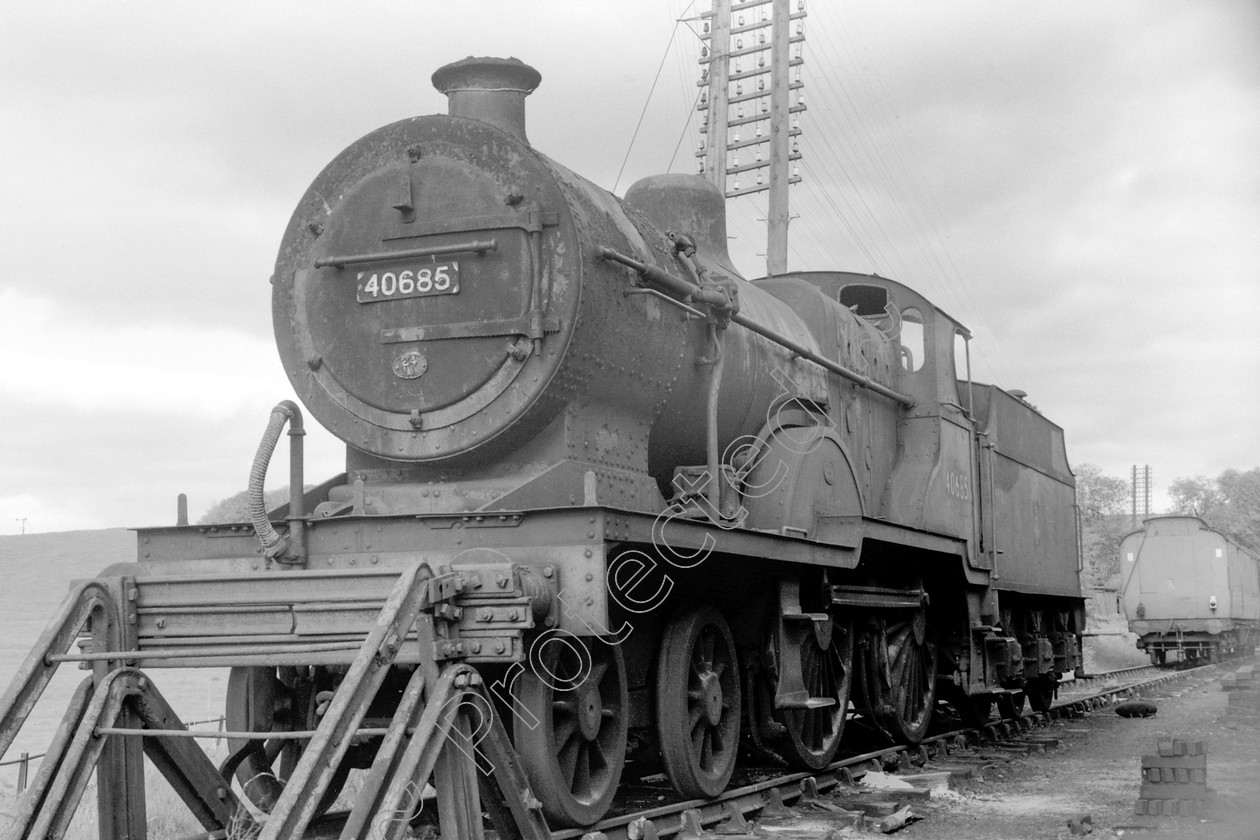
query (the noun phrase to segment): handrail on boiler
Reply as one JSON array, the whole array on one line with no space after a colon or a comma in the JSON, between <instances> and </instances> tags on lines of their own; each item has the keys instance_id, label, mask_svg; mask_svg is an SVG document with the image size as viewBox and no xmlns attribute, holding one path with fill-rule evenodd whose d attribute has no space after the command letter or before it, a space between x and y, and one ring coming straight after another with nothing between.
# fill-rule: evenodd
<instances>
[{"instance_id":1,"label":"handrail on boiler","mask_svg":"<svg viewBox=\"0 0 1260 840\"><path fill-rule=\"evenodd\" d=\"M916 404L913 398L878 383L866 376L851 370L795 341L736 312L730 315L730 320L807 360L858 385L893 400L907 408L911 408ZM713 306L729 305L725 294L715 289L703 288L680 278L675 277L656 267L627 256L607 247L602 247L596 250L598 258L613 261L633 269L646 281L669 292L688 299Z\"/></svg>"}]
</instances>

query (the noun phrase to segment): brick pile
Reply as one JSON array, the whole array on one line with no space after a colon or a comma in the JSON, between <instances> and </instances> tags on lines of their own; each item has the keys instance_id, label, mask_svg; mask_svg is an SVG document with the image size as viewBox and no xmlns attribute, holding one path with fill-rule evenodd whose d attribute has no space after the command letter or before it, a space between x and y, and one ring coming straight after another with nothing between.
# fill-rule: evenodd
<instances>
[{"instance_id":1,"label":"brick pile","mask_svg":"<svg viewBox=\"0 0 1260 840\"><path fill-rule=\"evenodd\" d=\"M1222 687L1225 691L1248 690L1258 688L1253 665L1246 665L1229 674L1222 676Z\"/></svg>"},{"instance_id":2,"label":"brick pile","mask_svg":"<svg viewBox=\"0 0 1260 840\"><path fill-rule=\"evenodd\" d=\"M1260 681L1254 673L1254 666L1248 665L1222 677L1222 687L1228 694L1226 713L1228 718L1255 726L1260 726Z\"/></svg>"},{"instance_id":3,"label":"brick pile","mask_svg":"<svg viewBox=\"0 0 1260 840\"><path fill-rule=\"evenodd\" d=\"M1177 738L1159 740L1157 754L1142 756L1142 781L1140 794L1135 807L1135 814L1154 816L1195 816L1201 813L1208 795L1206 779L1206 746L1203 742Z\"/></svg>"}]
</instances>

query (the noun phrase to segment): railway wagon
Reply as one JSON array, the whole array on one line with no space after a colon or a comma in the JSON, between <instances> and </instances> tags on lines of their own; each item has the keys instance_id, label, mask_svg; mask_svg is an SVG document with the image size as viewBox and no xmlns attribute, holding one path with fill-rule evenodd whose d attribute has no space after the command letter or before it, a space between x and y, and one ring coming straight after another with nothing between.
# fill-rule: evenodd
<instances>
[{"instance_id":1,"label":"railway wagon","mask_svg":"<svg viewBox=\"0 0 1260 840\"><path fill-rule=\"evenodd\" d=\"M1260 638L1260 561L1255 554L1193 516L1172 515L1148 518L1141 529L1130 533L1121 541L1122 603L1130 631L1138 635L1137 647L1147 651L1153 664L1193 660L1216 661L1222 657L1252 652Z\"/></svg>"},{"instance_id":2,"label":"railway wagon","mask_svg":"<svg viewBox=\"0 0 1260 840\"><path fill-rule=\"evenodd\" d=\"M594 825L607 811L625 772L664 773L682 797L714 797L728 785L740 753L809 770L828 765L850 723L892 742L917 744L943 701L971 719L1049 706L1061 676L1079 667L1084 619L1074 487L1061 429L1015 392L972 381L968 329L909 286L873 275L824 270L745 280L727 255L724 196L698 176L649 176L617 198L537 151L527 140L524 103L541 74L515 59L470 58L438 69L432 81L449 99L449 113L402 120L369 133L333 159L302 197L283 236L272 281L274 326L282 363L307 412L347 443L345 472L304 490L302 409L287 400L273 410L250 472L249 523L141 529L135 566L111 570L100 596L119 604L115 636L95 658L140 668L230 666L227 726L237 737L222 772L235 775L254 809L315 814L328 806L356 767L378 784L396 769L400 720L433 706L435 685L485 694L483 715L504 728L529 799L551 827ZM136 787L137 747L120 734L99 794L119 837L144 830L126 804ZM287 426L291 500L274 511L263 508L263 479ZM432 766L443 820L459 820L451 795L468 780ZM414 808L422 786L400 787L394 810Z\"/></svg>"}]
</instances>

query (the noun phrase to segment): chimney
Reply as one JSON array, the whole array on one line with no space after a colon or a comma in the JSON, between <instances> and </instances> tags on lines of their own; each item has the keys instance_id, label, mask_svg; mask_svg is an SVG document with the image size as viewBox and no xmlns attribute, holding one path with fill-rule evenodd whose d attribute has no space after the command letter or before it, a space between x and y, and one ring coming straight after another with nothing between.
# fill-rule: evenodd
<instances>
[{"instance_id":1,"label":"chimney","mask_svg":"<svg viewBox=\"0 0 1260 840\"><path fill-rule=\"evenodd\" d=\"M449 115L474 119L491 124L526 141L524 100L539 84L541 76L537 70L515 58L470 57L439 68L432 76L432 84L449 99Z\"/></svg>"}]
</instances>

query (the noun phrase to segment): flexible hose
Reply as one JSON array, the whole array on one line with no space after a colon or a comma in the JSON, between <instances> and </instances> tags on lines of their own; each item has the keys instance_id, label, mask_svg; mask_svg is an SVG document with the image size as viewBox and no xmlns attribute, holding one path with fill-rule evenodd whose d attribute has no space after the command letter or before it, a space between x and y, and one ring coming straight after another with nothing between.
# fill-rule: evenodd
<instances>
[{"instance_id":1,"label":"flexible hose","mask_svg":"<svg viewBox=\"0 0 1260 840\"><path fill-rule=\"evenodd\" d=\"M251 466L247 490L248 508L251 523L267 557L274 558L284 553L287 547L287 541L273 527L267 515L264 494L265 479L271 457L286 423L293 422L296 430L301 424L301 414L294 402L285 400L273 408L265 431Z\"/></svg>"}]
</instances>

